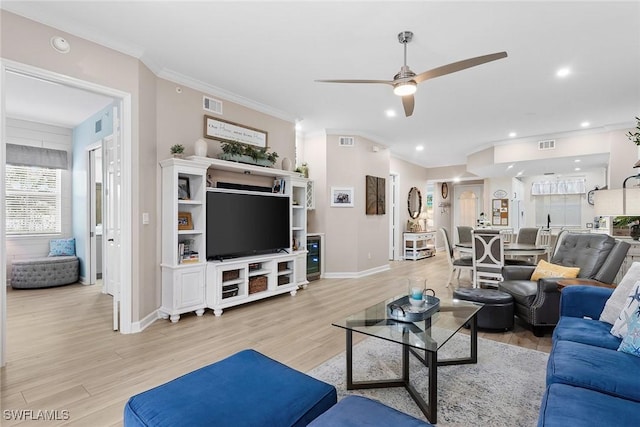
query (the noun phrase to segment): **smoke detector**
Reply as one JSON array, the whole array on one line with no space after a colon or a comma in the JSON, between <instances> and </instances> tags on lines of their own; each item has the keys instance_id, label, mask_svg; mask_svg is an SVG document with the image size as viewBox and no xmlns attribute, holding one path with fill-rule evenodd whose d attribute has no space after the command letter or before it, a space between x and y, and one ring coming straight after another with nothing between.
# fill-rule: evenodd
<instances>
[{"instance_id":1,"label":"smoke detector","mask_svg":"<svg viewBox=\"0 0 640 427\"><path fill-rule=\"evenodd\" d=\"M55 50L60 53L68 53L70 50L70 45L68 41L64 38L59 36L55 36L51 38L50 43L54 50Z\"/></svg>"}]
</instances>

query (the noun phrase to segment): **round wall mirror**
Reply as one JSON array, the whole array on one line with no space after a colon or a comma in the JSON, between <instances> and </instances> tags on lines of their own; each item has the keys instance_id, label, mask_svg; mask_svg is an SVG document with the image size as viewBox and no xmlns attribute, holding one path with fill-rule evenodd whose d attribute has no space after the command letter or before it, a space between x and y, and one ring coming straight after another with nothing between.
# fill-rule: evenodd
<instances>
[{"instance_id":1,"label":"round wall mirror","mask_svg":"<svg viewBox=\"0 0 640 427\"><path fill-rule=\"evenodd\" d=\"M408 194L408 208L409 216L413 219L418 219L421 213L422 207L422 198L420 190L416 187L412 187Z\"/></svg>"}]
</instances>

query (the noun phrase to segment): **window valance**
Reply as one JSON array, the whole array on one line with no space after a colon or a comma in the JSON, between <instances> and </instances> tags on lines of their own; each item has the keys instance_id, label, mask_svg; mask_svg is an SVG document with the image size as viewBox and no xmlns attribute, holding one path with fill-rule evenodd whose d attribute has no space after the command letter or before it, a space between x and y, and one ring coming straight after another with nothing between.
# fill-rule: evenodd
<instances>
[{"instance_id":1,"label":"window valance","mask_svg":"<svg viewBox=\"0 0 640 427\"><path fill-rule=\"evenodd\" d=\"M532 182L531 195L554 195L577 194L582 194L586 193L586 178L569 178L567 179L561 179L544 181Z\"/></svg>"},{"instance_id":2,"label":"window valance","mask_svg":"<svg viewBox=\"0 0 640 427\"><path fill-rule=\"evenodd\" d=\"M69 169L68 153L62 150L50 149L39 147L28 146L13 144L6 144L6 163L15 166L25 166L40 167L54 169Z\"/></svg>"}]
</instances>

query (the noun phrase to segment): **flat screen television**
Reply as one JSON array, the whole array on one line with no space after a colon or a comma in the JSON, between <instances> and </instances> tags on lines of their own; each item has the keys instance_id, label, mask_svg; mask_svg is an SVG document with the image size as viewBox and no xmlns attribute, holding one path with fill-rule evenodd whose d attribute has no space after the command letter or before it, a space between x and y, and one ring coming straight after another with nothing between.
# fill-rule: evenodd
<instances>
[{"instance_id":1,"label":"flat screen television","mask_svg":"<svg viewBox=\"0 0 640 427\"><path fill-rule=\"evenodd\" d=\"M278 252L291 247L290 215L290 200L288 196L219 189L207 191L206 208L206 246L207 260L213 260Z\"/></svg>"}]
</instances>

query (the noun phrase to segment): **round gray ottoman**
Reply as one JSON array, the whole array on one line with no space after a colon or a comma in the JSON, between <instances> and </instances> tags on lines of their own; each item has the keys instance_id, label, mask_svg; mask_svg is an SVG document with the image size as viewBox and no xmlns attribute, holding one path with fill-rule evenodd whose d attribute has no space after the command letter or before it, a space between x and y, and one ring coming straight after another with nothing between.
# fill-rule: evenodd
<instances>
[{"instance_id":1,"label":"round gray ottoman","mask_svg":"<svg viewBox=\"0 0 640 427\"><path fill-rule=\"evenodd\" d=\"M509 330L513 328L514 324L514 312L513 297L509 294L498 290L492 289L473 288L471 289L461 288L453 291L453 297L462 300L476 302L484 304L484 307L477 313L477 328L499 330Z\"/></svg>"}]
</instances>

